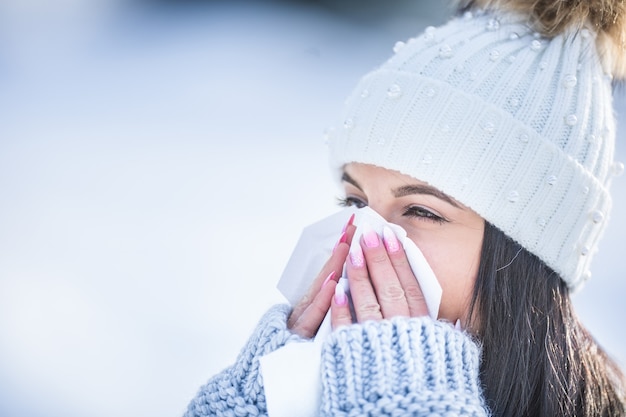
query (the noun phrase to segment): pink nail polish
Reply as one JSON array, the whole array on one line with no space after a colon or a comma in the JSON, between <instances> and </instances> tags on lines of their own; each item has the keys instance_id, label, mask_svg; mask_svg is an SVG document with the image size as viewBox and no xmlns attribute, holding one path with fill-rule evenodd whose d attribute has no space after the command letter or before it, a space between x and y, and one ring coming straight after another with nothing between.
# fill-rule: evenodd
<instances>
[{"instance_id":1,"label":"pink nail polish","mask_svg":"<svg viewBox=\"0 0 626 417\"><path fill-rule=\"evenodd\" d=\"M377 233L374 230L369 223L365 223L362 225L363 229L363 238L365 243L367 247L372 248L378 247L380 244L380 240Z\"/></svg>"},{"instance_id":2,"label":"pink nail polish","mask_svg":"<svg viewBox=\"0 0 626 417\"><path fill-rule=\"evenodd\" d=\"M393 231L387 225L383 229L383 242L386 248L389 253L394 253L400 251L400 243Z\"/></svg>"},{"instance_id":3,"label":"pink nail polish","mask_svg":"<svg viewBox=\"0 0 626 417\"><path fill-rule=\"evenodd\" d=\"M347 242L347 236L345 230L341 235L339 240L335 245L333 249L333 254L339 244Z\"/></svg>"},{"instance_id":4,"label":"pink nail polish","mask_svg":"<svg viewBox=\"0 0 626 417\"><path fill-rule=\"evenodd\" d=\"M354 212L350 217L348 221L344 226L342 230L342 232L346 232L347 229L351 224L352 226L355 216Z\"/></svg>"},{"instance_id":5,"label":"pink nail polish","mask_svg":"<svg viewBox=\"0 0 626 417\"><path fill-rule=\"evenodd\" d=\"M362 250L360 246L356 246L352 251L351 249L349 256L350 256L350 260L353 266L358 267L360 268L364 266L364 256Z\"/></svg>"},{"instance_id":6,"label":"pink nail polish","mask_svg":"<svg viewBox=\"0 0 626 417\"><path fill-rule=\"evenodd\" d=\"M324 281L322 285L322 287L326 286L327 283L335 277L336 273L335 271L332 271L327 277Z\"/></svg>"},{"instance_id":7,"label":"pink nail polish","mask_svg":"<svg viewBox=\"0 0 626 417\"><path fill-rule=\"evenodd\" d=\"M335 293L334 297L335 303L339 306L343 306L347 304L347 298L343 285L337 285L335 288Z\"/></svg>"}]
</instances>

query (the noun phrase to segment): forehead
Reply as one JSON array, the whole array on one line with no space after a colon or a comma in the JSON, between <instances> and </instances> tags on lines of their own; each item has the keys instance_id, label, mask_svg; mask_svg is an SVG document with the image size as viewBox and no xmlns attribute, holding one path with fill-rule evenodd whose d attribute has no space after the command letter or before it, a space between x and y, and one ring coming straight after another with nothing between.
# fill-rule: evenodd
<instances>
[{"instance_id":1,"label":"forehead","mask_svg":"<svg viewBox=\"0 0 626 417\"><path fill-rule=\"evenodd\" d=\"M409 184L422 185L426 186L429 185L425 182L394 170L389 169L373 165L360 163L349 163L344 166L342 180L351 183L356 186L363 186L374 183L385 184L391 187Z\"/></svg>"}]
</instances>

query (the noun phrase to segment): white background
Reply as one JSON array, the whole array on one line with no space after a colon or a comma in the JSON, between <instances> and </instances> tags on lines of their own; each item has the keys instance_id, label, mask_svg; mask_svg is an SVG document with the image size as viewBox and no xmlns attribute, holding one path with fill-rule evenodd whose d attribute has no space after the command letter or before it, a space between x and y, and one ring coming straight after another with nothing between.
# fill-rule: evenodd
<instances>
[{"instance_id":1,"label":"white background","mask_svg":"<svg viewBox=\"0 0 626 417\"><path fill-rule=\"evenodd\" d=\"M323 10L269 2L214 2L177 8L147 7L119 0L66 0L47 3L42 0L7 0L0 5L0 416L40 417L179 416L202 383L233 361L262 312L281 299L274 287L302 228L336 210L337 190L328 170L322 130L335 122L343 100L361 75L389 57L394 42L419 34L427 21L440 24L447 12L436 7L402 10L372 18L327 13ZM626 263L623 240L626 233L626 187L624 175L614 181L614 214L594 265L594 277L575 299L581 318L610 353L626 365L624 322L626 310ZM624 113L626 102L622 93L618 98L618 160L626 159Z\"/></svg>"}]
</instances>

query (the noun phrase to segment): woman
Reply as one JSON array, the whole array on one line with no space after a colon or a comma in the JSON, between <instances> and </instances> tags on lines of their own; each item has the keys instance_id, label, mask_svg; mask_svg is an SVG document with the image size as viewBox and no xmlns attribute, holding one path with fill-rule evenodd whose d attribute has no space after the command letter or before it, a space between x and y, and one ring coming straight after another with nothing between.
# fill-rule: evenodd
<instances>
[{"instance_id":1,"label":"woman","mask_svg":"<svg viewBox=\"0 0 626 417\"><path fill-rule=\"evenodd\" d=\"M258 358L286 344L313 337L329 310L334 331L323 346L321 415L541 415L626 416L626 383L623 375L577 320L568 294L589 279L589 264L610 213L610 179L624 168L613 160L615 128L611 99L611 78L626 76L624 2L590 1L465 1L459 16L440 28L429 28L421 36L396 46L394 57L363 78L347 102L343 122L330 139L330 160L345 189L345 205L369 206L391 223L400 224L423 253L444 290L437 322L427 317L424 299L403 250L393 233L364 230L359 250L348 249L356 228L350 221L339 235L337 247L301 302L296 307L276 306L263 319L234 366L211 379L189 406L188 415L263 415L267 412ZM351 315L347 296L336 282L345 266L355 315Z\"/></svg>"}]
</instances>

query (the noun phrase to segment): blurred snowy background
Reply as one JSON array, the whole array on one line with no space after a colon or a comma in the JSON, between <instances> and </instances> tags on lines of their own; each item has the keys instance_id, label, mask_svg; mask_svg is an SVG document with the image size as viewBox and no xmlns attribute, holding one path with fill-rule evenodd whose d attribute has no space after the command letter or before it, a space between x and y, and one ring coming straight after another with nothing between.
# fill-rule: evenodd
<instances>
[{"instance_id":1,"label":"blurred snowy background","mask_svg":"<svg viewBox=\"0 0 626 417\"><path fill-rule=\"evenodd\" d=\"M360 76L390 56L393 43L417 35L427 23L445 22L450 12L441 1L260 1L3 0L0 4L0 417L115 417L181 415L201 383L232 362L261 314L272 304L283 300L274 288L302 228L335 210L336 187L328 172L322 130L335 121L343 100ZM614 181L615 213L594 265L594 277L575 299L582 319L611 354L626 366L626 259L622 240L626 234L626 178ZM618 159L626 160L626 101L623 92L617 98L619 120Z\"/></svg>"}]
</instances>

